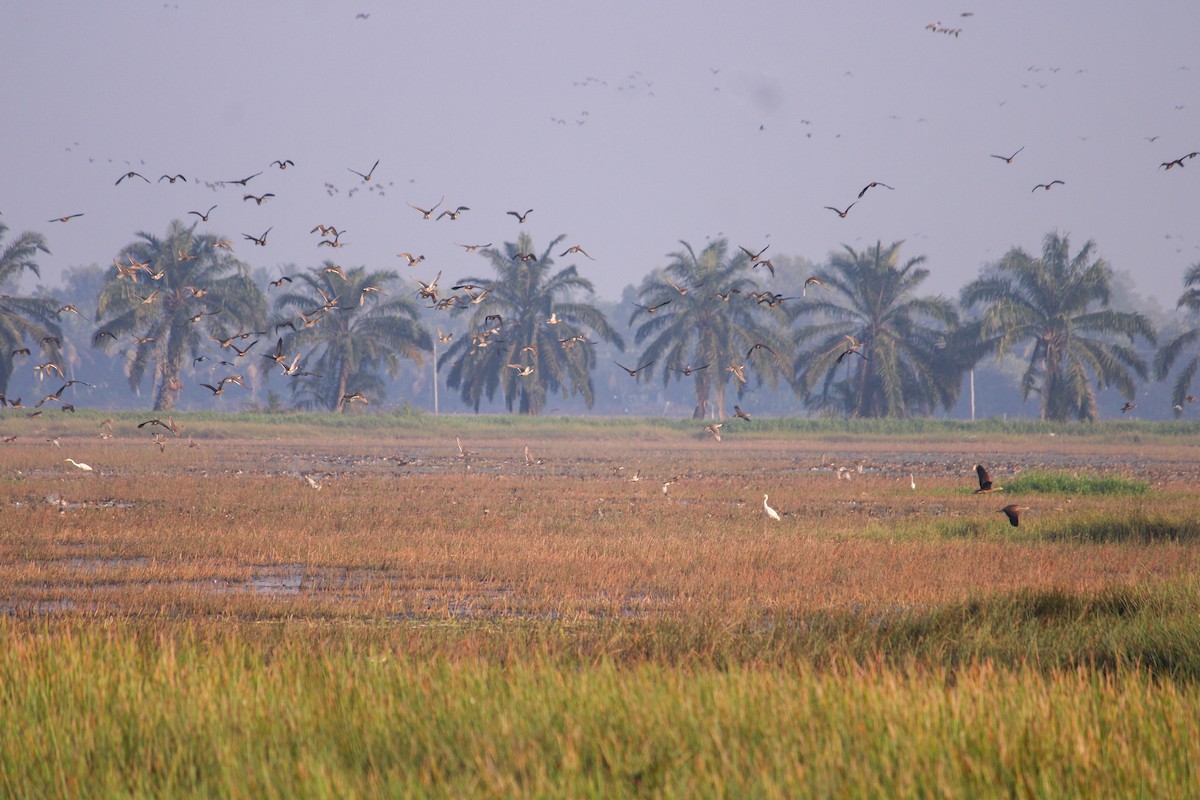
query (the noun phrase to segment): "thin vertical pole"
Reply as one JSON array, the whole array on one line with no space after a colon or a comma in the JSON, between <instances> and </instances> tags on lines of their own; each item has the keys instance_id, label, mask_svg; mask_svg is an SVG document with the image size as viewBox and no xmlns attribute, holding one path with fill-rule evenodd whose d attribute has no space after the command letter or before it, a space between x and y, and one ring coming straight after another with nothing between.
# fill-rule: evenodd
<instances>
[{"instance_id":1,"label":"thin vertical pole","mask_svg":"<svg viewBox=\"0 0 1200 800\"><path fill-rule=\"evenodd\" d=\"M438 365L437 342L436 339L433 343L433 398L434 412L435 416L439 416L438 393Z\"/></svg>"},{"instance_id":2,"label":"thin vertical pole","mask_svg":"<svg viewBox=\"0 0 1200 800\"><path fill-rule=\"evenodd\" d=\"M975 381L974 370L973 367L970 371L970 405L971 421L974 422L976 418L975 401Z\"/></svg>"}]
</instances>

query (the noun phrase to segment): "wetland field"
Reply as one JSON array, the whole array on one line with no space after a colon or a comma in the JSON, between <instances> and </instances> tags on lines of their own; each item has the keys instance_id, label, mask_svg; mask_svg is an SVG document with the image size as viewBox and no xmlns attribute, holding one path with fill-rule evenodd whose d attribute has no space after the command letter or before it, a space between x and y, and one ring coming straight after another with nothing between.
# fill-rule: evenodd
<instances>
[{"instance_id":1,"label":"wetland field","mask_svg":"<svg viewBox=\"0 0 1200 800\"><path fill-rule=\"evenodd\" d=\"M1 420L0 492L0 797L921 797L1200 796L1200 426L1180 423L1082 425L727 421L717 442L699 423L491 417L179 415L179 436L136 415L83 412L73 417ZM1002 491L976 495L975 463L984 463ZM999 510L1009 503L1025 507L1015 528ZM765 516L763 494L783 518Z\"/></svg>"}]
</instances>

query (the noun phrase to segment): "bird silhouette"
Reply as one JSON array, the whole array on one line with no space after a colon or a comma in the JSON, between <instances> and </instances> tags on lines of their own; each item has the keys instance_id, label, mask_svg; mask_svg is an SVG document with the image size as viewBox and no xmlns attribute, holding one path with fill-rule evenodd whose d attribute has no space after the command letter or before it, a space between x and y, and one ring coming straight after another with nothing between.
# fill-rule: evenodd
<instances>
[{"instance_id":1,"label":"bird silhouette","mask_svg":"<svg viewBox=\"0 0 1200 800\"><path fill-rule=\"evenodd\" d=\"M213 204L206 212L202 213L198 211L190 211L186 213L193 214L198 216L203 221L208 221L210 213L218 206Z\"/></svg>"},{"instance_id":2,"label":"bird silhouette","mask_svg":"<svg viewBox=\"0 0 1200 800\"><path fill-rule=\"evenodd\" d=\"M47 222L60 222L65 223L75 218L81 217L85 214L81 213L73 214L49 220Z\"/></svg>"},{"instance_id":3,"label":"bird silhouette","mask_svg":"<svg viewBox=\"0 0 1200 800\"><path fill-rule=\"evenodd\" d=\"M169 183L173 184L180 180L184 181L186 184L187 180L182 174L171 175L163 174L158 180L159 183L166 179Z\"/></svg>"},{"instance_id":4,"label":"bird silhouette","mask_svg":"<svg viewBox=\"0 0 1200 800\"><path fill-rule=\"evenodd\" d=\"M378 158L371 168L368 173L364 174L352 169L347 169L362 178L364 182L369 182L372 178L374 171L380 162Z\"/></svg>"},{"instance_id":5,"label":"bird silhouette","mask_svg":"<svg viewBox=\"0 0 1200 800\"><path fill-rule=\"evenodd\" d=\"M841 210L835 207L830 206L826 206L823 208L833 211L841 218L845 218L853 206L857 203L855 202L847 206L845 210Z\"/></svg>"},{"instance_id":6,"label":"bird silhouette","mask_svg":"<svg viewBox=\"0 0 1200 800\"><path fill-rule=\"evenodd\" d=\"M1021 511L1029 510L1029 507L1025 507L1014 504L1010 504L997 511L1005 514L1010 522L1011 526L1015 527L1019 527L1019 515Z\"/></svg>"},{"instance_id":7,"label":"bird silhouette","mask_svg":"<svg viewBox=\"0 0 1200 800\"><path fill-rule=\"evenodd\" d=\"M991 154L991 157L1001 160L1008 164L1011 164L1014 158L1025 148L1023 146L1020 148L1011 155L1008 156Z\"/></svg>"},{"instance_id":8,"label":"bird silhouette","mask_svg":"<svg viewBox=\"0 0 1200 800\"><path fill-rule=\"evenodd\" d=\"M1039 184L1034 187L1030 192L1036 192L1039 188L1048 191L1054 185L1065 185L1065 181L1061 180L1053 180L1048 183Z\"/></svg>"},{"instance_id":9,"label":"bird silhouette","mask_svg":"<svg viewBox=\"0 0 1200 800\"><path fill-rule=\"evenodd\" d=\"M269 198L275 197L275 194L271 193L265 193L259 197L252 194L243 194L243 201L249 200L253 199L259 207Z\"/></svg>"},{"instance_id":10,"label":"bird silhouette","mask_svg":"<svg viewBox=\"0 0 1200 800\"><path fill-rule=\"evenodd\" d=\"M877 187L882 187L890 190L894 190L894 187L878 181L871 181L860 191L857 197L860 199L864 196L869 189Z\"/></svg>"},{"instance_id":11,"label":"bird silhouette","mask_svg":"<svg viewBox=\"0 0 1200 800\"><path fill-rule=\"evenodd\" d=\"M632 377L636 378L642 371L650 366L654 363L654 359L634 369L631 369L614 361L615 364L625 371Z\"/></svg>"},{"instance_id":12,"label":"bird silhouette","mask_svg":"<svg viewBox=\"0 0 1200 800\"><path fill-rule=\"evenodd\" d=\"M526 220L527 216L534 210L532 208L522 213L515 211L507 211L506 214L514 216L517 220L519 224L523 224Z\"/></svg>"},{"instance_id":13,"label":"bird silhouette","mask_svg":"<svg viewBox=\"0 0 1200 800\"><path fill-rule=\"evenodd\" d=\"M1003 487L994 485L986 468L980 464L976 464L974 468L978 479L979 488L972 493L976 494L983 493L989 493L993 491L1002 491Z\"/></svg>"},{"instance_id":14,"label":"bird silhouette","mask_svg":"<svg viewBox=\"0 0 1200 800\"><path fill-rule=\"evenodd\" d=\"M223 184L233 184L240 185L244 187L247 185L250 180L262 174L261 171L241 179L224 181L220 182Z\"/></svg>"},{"instance_id":15,"label":"bird silhouette","mask_svg":"<svg viewBox=\"0 0 1200 800\"><path fill-rule=\"evenodd\" d=\"M423 219L431 219L433 213L441 204L444 200L444 194L441 199L429 209L427 210L410 203L408 205L421 213Z\"/></svg>"},{"instance_id":16,"label":"bird silhouette","mask_svg":"<svg viewBox=\"0 0 1200 800\"><path fill-rule=\"evenodd\" d=\"M147 183L151 183L146 177L135 171L129 171L118 178L114 185L118 185L127 178L132 178L136 177L141 179Z\"/></svg>"}]
</instances>

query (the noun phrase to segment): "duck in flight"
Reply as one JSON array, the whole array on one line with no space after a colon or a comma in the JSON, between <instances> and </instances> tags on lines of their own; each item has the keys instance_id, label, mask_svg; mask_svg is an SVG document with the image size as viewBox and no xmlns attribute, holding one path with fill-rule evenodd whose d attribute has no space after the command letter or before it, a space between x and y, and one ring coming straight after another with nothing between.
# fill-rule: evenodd
<instances>
[{"instance_id":1,"label":"duck in flight","mask_svg":"<svg viewBox=\"0 0 1200 800\"><path fill-rule=\"evenodd\" d=\"M882 187L890 190L894 190L894 187L878 181L871 181L860 191L857 197L860 199L864 196L869 189L877 187Z\"/></svg>"},{"instance_id":2,"label":"duck in flight","mask_svg":"<svg viewBox=\"0 0 1200 800\"><path fill-rule=\"evenodd\" d=\"M654 363L654 359L640 366L635 369L631 369L622 365L614 360L615 364L625 371L632 377L636 379L639 374Z\"/></svg>"},{"instance_id":3,"label":"duck in flight","mask_svg":"<svg viewBox=\"0 0 1200 800\"><path fill-rule=\"evenodd\" d=\"M273 228L273 226L267 229L261 236L255 237L247 234L243 234L243 238L251 241L258 246L266 246L267 242L267 236Z\"/></svg>"},{"instance_id":4,"label":"duck in flight","mask_svg":"<svg viewBox=\"0 0 1200 800\"><path fill-rule=\"evenodd\" d=\"M997 511L1000 513L1004 513L1013 527L1019 527L1019 515L1021 511L1029 510L1029 507L1025 507L1014 504L1010 504Z\"/></svg>"},{"instance_id":5,"label":"duck in flight","mask_svg":"<svg viewBox=\"0 0 1200 800\"><path fill-rule=\"evenodd\" d=\"M1035 192L1039 189L1049 191L1052 186L1056 185L1065 185L1065 181L1061 180L1054 180L1047 183L1039 184L1034 187L1030 192Z\"/></svg>"},{"instance_id":6,"label":"duck in flight","mask_svg":"<svg viewBox=\"0 0 1200 800\"><path fill-rule=\"evenodd\" d=\"M262 174L262 172L260 171L244 178L236 180L222 181L221 184L233 184L240 185L244 187L247 185L250 180Z\"/></svg>"},{"instance_id":7,"label":"duck in flight","mask_svg":"<svg viewBox=\"0 0 1200 800\"><path fill-rule=\"evenodd\" d=\"M1023 146L1012 154L1008 156L992 154L991 157L1001 160L1008 164L1012 163L1014 158L1026 147Z\"/></svg>"},{"instance_id":8,"label":"duck in flight","mask_svg":"<svg viewBox=\"0 0 1200 800\"><path fill-rule=\"evenodd\" d=\"M845 218L853 206L857 202L853 202L843 210L830 206L826 206L823 208L833 211L841 218Z\"/></svg>"},{"instance_id":9,"label":"duck in flight","mask_svg":"<svg viewBox=\"0 0 1200 800\"><path fill-rule=\"evenodd\" d=\"M186 213L193 214L198 216L203 221L208 221L210 213L218 206L213 204L206 212L202 213L198 211L190 211Z\"/></svg>"},{"instance_id":10,"label":"duck in flight","mask_svg":"<svg viewBox=\"0 0 1200 800\"><path fill-rule=\"evenodd\" d=\"M77 213L49 220L47 222L60 222L64 223L68 222L73 219L80 217L84 215L83 213Z\"/></svg>"},{"instance_id":11,"label":"duck in flight","mask_svg":"<svg viewBox=\"0 0 1200 800\"><path fill-rule=\"evenodd\" d=\"M534 210L532 208L522 213L515 211L507 211L506 214L514 216L517 220L519 224L523 224L530 213Z\"/></svg>"},{"instance_id":12,"label":"duck in flight","mask_svg":"<svg viewBox=\"0 0 1200 800\"><path fill-rule=\"evenodd\" d=\"M444 194L441 199L429 209L427 210L410 203L408 205L421 213L423 219L431 219L434 212L441 204L444 200Z\"/></svg>"},{"instance_id":13,"label":"duck in flight","mask_svg":"<svg viewBox=\"0 0 1200 800\"><path fill-rule=\"evenodd\" d=\"M373 173L380 162L378 158L371 168L368 173L364 174L352 169L347 169L362 178L364 182L368 182L372 179Z\"/></svg>"},{"instance_id":14,"label":"duck in flight","mask_svg":"<svg viewBox=\"0 0 1200 800\"><path fill-rule=\"evenodd\" d=\"M118 185L127 178L132 178L136 177L141 179L147 183L151 183L146 177L135 171L129 171L118 178L114 185Z\"/></svg>"},{"instance_id":15,"label":"duck in flight","mask_svg":"<svg viewBox=\"0 0 1200 800\"><path fill-rule=\"evenodd\" d=\"M979 488L972 493L976 494L983 493L989 493L993 491L1002 491L1004 487L994 485L986 468L980 464L976 464L974 468L978 479Z\"/></svg>"}]
</instances>

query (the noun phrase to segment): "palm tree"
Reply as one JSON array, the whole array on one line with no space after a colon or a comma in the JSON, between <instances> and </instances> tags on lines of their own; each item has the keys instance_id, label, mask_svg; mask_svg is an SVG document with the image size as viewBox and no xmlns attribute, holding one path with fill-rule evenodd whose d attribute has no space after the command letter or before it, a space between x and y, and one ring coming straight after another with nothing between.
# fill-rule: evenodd
<instances>
[{"instance_id":1,"label":"palm tree","mask_svg":"<svg viewBox=\"0 0 1200 800\"><path fill-rule=\"evenodd\" d=\"M266 317L265 296L251 278L249 268L228 250L217 247L219 239L211 234L195 234L195 228L173 220L164 238L140 231L137 240L123 248L108 271L97 305L96 319L98 326L92 345L107 349L130 337L133 341L127 364L129 386L136 391L149 367L157 383L154 410L172 410L182 388L180 374L186 361L198 355L202 342L207 339L222 341L235 333L256 329Z\"/></svg>"},{"instance_id":2,"label":"palm tree","mask_svg":"<svg viewBox=\"0 0 1200 800\"><path fill-rule=\"evenodd\" d=\"M275 298L274 311L284 319L275 328L288 324L293 330L277 341L284 356L279 365L291 373L293 394L308 399L303 404L341 412L351 396L380 400L384 395L383 371L393 378L399 374L404 358L423 364L423 352L432 347L429 334L417 322L418 306L411 298L394 294L398 275L391 270L369 271L362 266L344 270L327 261L321 266L296 276L295 287Z\"/></svg>"},{"instance_id":3,"label":"palm tree","mask_svg":"<svg viewBox=\"0 0 1200 800\"><path fill-rule=\"evenodd\" d=\"M670 263L657 275L644 282L639 292L640 307L632 312L629 325L642 318L634 334L637 344L650 340L638 359L639 364L651 363L647 375L661 369L664 387L672 380L692 380L696 398L693 418L704 418L714 400L718 419L726 418L725 391L731 381L736 381L739 397L745 387L748 368L752 365L771 386L776 386L780 365L786 365L790 346L779 325L785 307L772 296L767 303L757 302L750 294L759 288L752 275L749 259L743 255L727 257L727 240L718 238L697 255L689 243L680 240L683 249L669 254ZM762 343L766 348L750 349Z\"/></svg>"},{"instance_id":4,"label":"palm tree","mask_svg":"<svg viewBox=\"0 0 1200 800\"><path fill-rule=\"evenodd\" d=\"M1164 380L1186 348L1192 347L1200 337L1200 327L1193 327L1179 335L1161 348L1155 356L1153 364L1155 376L1158 380ZM1178 376L1172 390L1172 403L1176 409L1182 407L1190 396L1191 384L1200 365L1200 353L1193 353ZM1189 268L1184 277L1184 284L1186 289L1177 302L1177 308L1185 308L1194 313L1200 310L1200 263L1196 263Z\"/></svg>"},{"instance_id":5,"label":"palm tree","mask_svg":"<svg viewBox=\"0 0 1200 800\"><path fill-rule=\"evenodd\" d=\"M554 252L565 236L556 237L540 255L536 255L530 235L521 233L516 243L505 243L503 251L493 248L482 251L496 273L496 278L468 277L457 283L474 285L475 309L471 317L468 335L455 341L441 357L438 364L450 364L446 386L460 391L461 397L478 411L484 395L490 400L501 390L508 410L531 415L542 413L549 392L561 390L563 397L580 394L590 408L595 397L591 373L595 360L592 335L623 349L623 341L600 310L578 298L593 293L593 285L572 266L553 272ZM469 307L473 298L467 297L456 305Z\"/></svg>"},{"instance_id":6,"label":"palm tree","mask_svg":"<svg viewBox=\"0 0 1200 800\"><path fill-rule=\"evenodd\" d=\"M53 341L61 339L61 329L54 319L58 303L51 298L18 297L5 293L0 296L0 394L6 392L14 369L15 351L21 350L28 343L40 342L44 354L52 360L58 357L59 347ZM0 250L0 286L15 287L23 272L27 270L40 277L36 257L38 252L49 254L43 234L28 231L22 233ZM9 227L0 222L0 242L4 239Z\"/></svg>"},{"instance_id":7,"label":"palm tree","mask_svg":"<svg viewBox=\"0 0 1200 800\"><path fill-rule=\"evenodd\" d=\"M1156 332L1143 314L1108 309L1112 269L1101 259L1092 260L1094 242L1089 240L1073 258L1069 255L1069 238L1052 232L1045 237L1042 258L1035 259L1018 248L1011 249L989 274L979 278L962 289L961 301L964 308L984 307L978 330L987 347L999 355L1029 341L1028 362L1020 385L1023 400L1036 391L1041 397L1041 419L1063 421L1072 418L1092 420L1097 418L1096 391L1113 386L1129 401L1137 393L1133 375L1146 379L1147 366L1132 347L1139 336L1154 344ZM1112 341L1116 336L1128 338L1129 346Z\"/></svg>"},{"instance_id":8,"label":"palm tree","mask_svg":"<svg viewBox=\"0 0 1200 800\"><path fill-rule=\"evenodd\" d=\"M797 345L809 345L795 357L796 387L817 407L835 407L855 417L907 416L928 414L938 406L949 409L955 401L961 384L962 365L948 344L958 318L954 304L941 296L916 296L917 287L930 275L919 256L899 264L900 240L883 249L882 243L860 253L847 245L813 276L822 284L810 291L805 301L793 307L795 320L815 318L815 322L797 328Z\"/></svg>"}]
</instances>

